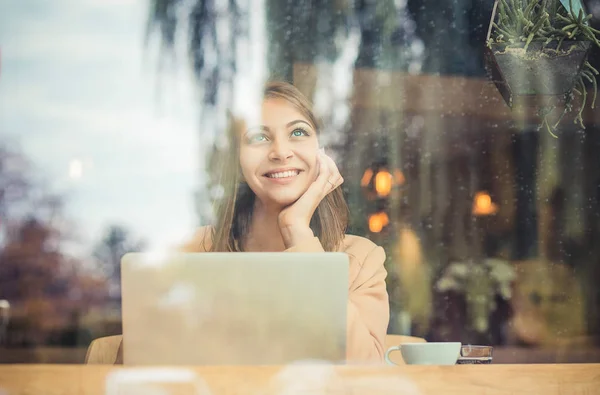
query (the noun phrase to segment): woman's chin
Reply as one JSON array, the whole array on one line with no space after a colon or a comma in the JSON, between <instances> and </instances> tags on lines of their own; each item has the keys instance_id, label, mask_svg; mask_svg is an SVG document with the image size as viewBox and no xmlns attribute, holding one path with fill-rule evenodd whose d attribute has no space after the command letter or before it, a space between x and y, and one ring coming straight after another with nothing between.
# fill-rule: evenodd
<instances>
[{"instance_id":1,"label":"woman's chin","mask_svg":"<svg viewBox=\"0 0 600 395\"><path fill-rule=\"evenodd\" d=\"M289 206L296 202L302 195L301 193L280 193L278 194L270 197L273 204L282 208Z\"/></svg>"}]
</instances>

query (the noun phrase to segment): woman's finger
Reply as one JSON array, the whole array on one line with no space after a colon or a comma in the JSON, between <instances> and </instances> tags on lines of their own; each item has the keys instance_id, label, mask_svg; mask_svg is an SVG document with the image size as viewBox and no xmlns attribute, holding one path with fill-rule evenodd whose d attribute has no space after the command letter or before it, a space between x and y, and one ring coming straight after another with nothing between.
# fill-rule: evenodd
<instances>
[{"instance_id":1,"label":"woman's finger","mask_svg":"<svg viewBox=\"0 0 600 395\"><path fill-rule=\"evenodd\" d=\"M328 169L328 174L327 183L323 189L323 194L326 195L330 192L337 186L338 176L335 165L331 159L327 155L323 153L322 156L322 160L324 164Z\"/></svg>"},{"instance_id":2,"label":"woman's finger","mask_svg":"<svg viewBox=\"0 0 600 395\"><path fill-rule=\"evenodd\" d=\"M323 156L323 160L327 165L329 169L329 173L328 184L324 191L325 195L329 193L336 188L343 182L343 178L340 173L333 159L328 156L324 154Z\"/></svg>"},{"instance_id":3,"label":"woman's finger","mask_svg":"<svg viewBox=\"0 0 600 395\"><path fill-rule=\"evenodd\" d=\"M316 179L312 184L304 195L305 195L308 200L320 200L322 197L323 190L327 189L329 185L330 173L330 169L328 164L324 158L324 154L319 153L317 157L317 164L319 169L319 173Z\"/></svg>"},{"instance_id":4,"label":"woman's finger","mask_svg":"<svg viewBox=\"0 0 600 395\"><path fill-rule=\"evenodd\" d=\"M319 162L319 174L317 178L316 183L321 187L326 185L328 180L331 178L331 169L329 164L326 159L326 155L320 152L317 157Z\"/></svg>"},{"instance_id":5,"label":"woman's finger","mask_svg":"<svg viewBox=\"0 0 600 395\"><path fill-rule=\"evenodd\" d=\"M332 158L326 155L325 156L325 160L330 168L330 171L337 176L341 176L341 175L337 166Z\"/></svg>"}]
</instances>

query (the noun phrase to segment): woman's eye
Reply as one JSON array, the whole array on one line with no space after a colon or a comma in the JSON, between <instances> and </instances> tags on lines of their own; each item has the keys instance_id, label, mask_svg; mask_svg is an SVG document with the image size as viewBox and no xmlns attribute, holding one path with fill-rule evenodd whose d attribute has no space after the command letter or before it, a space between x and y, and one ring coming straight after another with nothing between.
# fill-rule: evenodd
<instances>
[{"instance_id":1,"label":"woman's eye","mask_svg":"<svg viewBox=\"0 0 600 395\"><path fill-rule=\"evenodd\" d=\"M292 136L297 137L307 136L308 134L309 133L302 129L296 129L292 132Z\"/></svg>"},{"instance_id":2,"label":"woman's eye","mask_svg":"<svg viewBox=\"0 0 600 395\"><path fill-rule=\"evenodd\" d=\"M248 137L248 142L253 143L262 142L267 140L267 137L263 134L258 134Z\"/></svg>"}]
</instances>

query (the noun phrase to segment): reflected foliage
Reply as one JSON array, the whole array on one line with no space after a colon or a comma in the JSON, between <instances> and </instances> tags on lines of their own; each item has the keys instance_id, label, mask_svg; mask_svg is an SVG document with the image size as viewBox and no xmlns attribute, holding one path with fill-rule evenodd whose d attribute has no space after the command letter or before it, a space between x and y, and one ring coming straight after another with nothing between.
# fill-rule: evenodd
<instances>
[{"instance_id":1,"label":"reflected foliage","mask_svg":"<svg viewBox=\"0 0 600 395\"><path fill-rule=\"evenodd\" d=\"M0 204L2 208L0 219L1 240L0 247L0 298L10 302L10 320L4 339L7 346L36 346L54 344L73 345L90 342L89 333L81 329L79 319L87 309L100 303L105 293L105 285L103 279L86 274L81 268L80 262L63 251L66 235L61 207L63 202L60 197L45 193L42 186L32 173L30 163L20 152L3 144L0 148Z\"/></svg>"},{"instance_id":2,"label":"reflected foliage","mask_svg":"<svg viewBox=\"0 0 600 395\"><path fill-rule=\"evenodd\" d=\"M111 225L105 230L104 235L101 240L97 245L93 254L99 263L98 266L107 278L110 279L112 285L120 290L114 292L120 296L121 275L120 268L121 259L126 253L133 252L139 252L143 250L145 246L145 241L135 239L126 228L120 225Z\"/></svg>"}]
</instances>

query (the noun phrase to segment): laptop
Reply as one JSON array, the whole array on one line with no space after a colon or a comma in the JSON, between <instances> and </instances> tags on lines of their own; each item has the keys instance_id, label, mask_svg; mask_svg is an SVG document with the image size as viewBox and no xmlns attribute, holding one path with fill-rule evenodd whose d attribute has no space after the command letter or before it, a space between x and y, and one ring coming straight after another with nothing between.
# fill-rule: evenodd
<instances>
[{"instance_id":1,"label":"laptop","mask_svg":"<svg viewBox=\"0 0 600 395\"><path fill-rule=\"evenodd\" d=\"M121 261L122 280L123 350L123 364L148 365L277 365L312 360L342 363L346 356L346 343L349 259L345 253L204 253L172 253L160 255L146 253L128 253Z\"/></svg>"}]
</instances>

